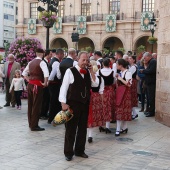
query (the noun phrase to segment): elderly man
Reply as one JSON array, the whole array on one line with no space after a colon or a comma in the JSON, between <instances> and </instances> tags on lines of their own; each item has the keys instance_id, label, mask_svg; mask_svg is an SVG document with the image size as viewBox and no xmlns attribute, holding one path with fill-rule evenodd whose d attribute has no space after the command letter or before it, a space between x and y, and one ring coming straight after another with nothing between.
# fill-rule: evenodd
<instances>
[{"instance_id":1,"label":"elderly man","mask_svg":"<svg viewBox=\"0 0 170 170\"><path fill-rule=\"evenodd\" d=\"M14 56L13 54L9 54L8 56L8 60L9 61L5 62L4 67L5 80L6 94L6 105L5 103L4 107L10 106L10 102L13 108L14 106L15 108L15 104L16 102L15 101L14 90L11 91L11 93L9 93L9 89L12 82L13 77L14 79L15 74L15 70L20 70L21 68L20 64L17 62L15 62Z\"/></svg>"},{"instance_id":2,"label":"elderly man","mask_svg":"<svg viewBox=\"0 0 170 170\"><path fill-rule=\"evenodd\" d=\"M70 107L73 111L74 116L71 120L66 123L65 142L64 149L64 153L67 161L71 161L74 154L77 156L83 157L84 158L88 158L84 151L85 151L85 147L87 128L87 124L89 108L90 98L90 92L91 86L96 87L98 86L99 82L98 78L94 75L93 69L89 64L88 66L89 60L88 53L86 52L80 52L78 55L78 65L67 70L64 76L63 82L60 91L59 100L62 104L62 110L66 110ZM75 143L75 148L73 151L74 141ZM75 140L75 136L76 138L76 143Z\"/></svg>"},{"instance_id":3,"label":"elderly man","mask_svg":"<svg viewBox=\"0 0 170 170\"><path fill-rule=\"evenodd\" d=\"M42 131L46 129L39 127L39 125L38 125L41 109L43 98L43 88L47 86L48 79L49 75L49 70L48 72L47 64L42 60L44 56L44 50L39 48L36 51L36 53L37 57L30 62L28 64L24 70L22 74L27 81L29 82L28 87L28 121L31 131ZM28 76L29 74L29 78Z\"/></svg>"},{"instance_id":4,"label":"elderly man","mask_svg":"<svg viewBox=\"0 0 170 170\"><path fill-rule=\"evenodd\" d=\"M146 117L151 117L155 115L155 97L156 81L156 69L157 63L156 61L149 52L145 52L143 55L145 63L149 64L147 65L149 66L145 69L141 69L140 72L144 74L145 74L145 85L146 85L149 97L149 103L150 105L149 112L147 112L145 113Z\"/></svg>"}]
</instances>

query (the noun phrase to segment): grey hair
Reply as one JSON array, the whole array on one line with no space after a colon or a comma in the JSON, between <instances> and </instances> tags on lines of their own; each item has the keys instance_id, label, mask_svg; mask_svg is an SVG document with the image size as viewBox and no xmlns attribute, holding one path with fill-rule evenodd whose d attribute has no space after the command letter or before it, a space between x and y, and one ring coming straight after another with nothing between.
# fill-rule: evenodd
<instances>
[{"instance_id":1,"label":"grey hair","mask_svg":"<svg viewBox=\"0 0 170 170\"><path fill-rule=\"evenodd\" d=\"M77 51L73 48L69 48L68 53L75 52Z\"/></svg>"},{"instance_id":2,"label":"grey hair","mask_svg":"<svg viewBox=\"0 0 170 170\"><path fill-rule=\"evenodd\" d=\"M88 57L88 53L86 51L82 51L78 53L78 58L80 58L82 54L86 54Z\"/></svg>"},{"instance_id":3,"label":"grey hair","mask_svg":"<svg viewBox=\"0 0 170 170\"><path fill-rule=\"evenodd\" d=\"M9 54L8 57L11 56L14 58L16 57L12 54Z\"/></svg>"},{"instance_id":4,"label":"grey hair","mask_svg":"<svg viewBox=\"0 0 170 170\"><path fill-rule=\"evenodd\" d=\"M143 55L143 57L146 57L147 56L152 58L152 54L148 53L150 52L145 52Z\"/></svg>"}]
</instances>

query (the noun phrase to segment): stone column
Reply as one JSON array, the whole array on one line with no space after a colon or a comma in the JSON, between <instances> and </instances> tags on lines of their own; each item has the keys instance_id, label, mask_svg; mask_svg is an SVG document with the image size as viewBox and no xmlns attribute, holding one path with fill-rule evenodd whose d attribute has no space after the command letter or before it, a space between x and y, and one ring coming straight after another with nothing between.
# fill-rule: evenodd
<instances>
[{"instance_id":1,"label":"stone column","mask_svg":"<svg viewBox=\"0 0 170 170\"><path fill-rule=\"evenodd\" d=\"M18 13L18 25L22 25L24 21L24 0L18 0L18 10L19 8Z\"/></svg>"},{"instance_id":2,"label":"stone column","mask_svg":"<svg viewBox=\"0 0 170 170\"><path fill-rule=\"evenodd\" d=\"M158 45L157 72L157 76L156 95L156 115L155 117L156 121L160 122L165 125L170 126L170 35L170 29L169 31L170 23L170 1L165 0L161 0L159 4L159 10L160 16L158 30Z\"/></svg>"}]
</instances>

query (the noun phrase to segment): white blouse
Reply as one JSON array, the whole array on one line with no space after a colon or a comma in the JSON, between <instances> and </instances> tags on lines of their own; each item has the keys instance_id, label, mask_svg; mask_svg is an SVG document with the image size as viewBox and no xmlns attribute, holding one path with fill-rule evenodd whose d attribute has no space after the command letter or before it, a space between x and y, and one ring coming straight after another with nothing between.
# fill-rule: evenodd
<instances>
[{"instance_id":1,"label":"white blouse","mask_svg":"<svg viewBox=\"0 0 170 170\"><path fill-rule=\"evenodd\" d=\"M128 83L129 81L131 85L132 83L132 73L126 69L125 71L124 69L123 73L121 70L120 74L121 72L121 77L124 78L124 74L125 75L125 79ZM127 74L125 74L125 73L126 73Z\"/></svg>"}]
</instances>

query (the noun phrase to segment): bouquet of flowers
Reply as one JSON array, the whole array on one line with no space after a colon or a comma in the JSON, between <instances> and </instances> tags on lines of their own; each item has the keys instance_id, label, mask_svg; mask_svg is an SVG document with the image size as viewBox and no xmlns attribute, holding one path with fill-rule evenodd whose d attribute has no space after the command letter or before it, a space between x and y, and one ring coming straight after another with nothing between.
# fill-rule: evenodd
<instances>
[{"instance_id":1,"label":"bouquet of flowers","mask_svg":"<svg viewBox=\"0 0 170 170\"><path fill-rule=\"evenodd\" d=\"M46 12L48 11L43 11L39 13L39 18L43 23L44 25L51 26L52 25L53 27L53 24L57 21L57 17L56 13L50 12L52 11Z\"/></svg>"}]
</instances>

